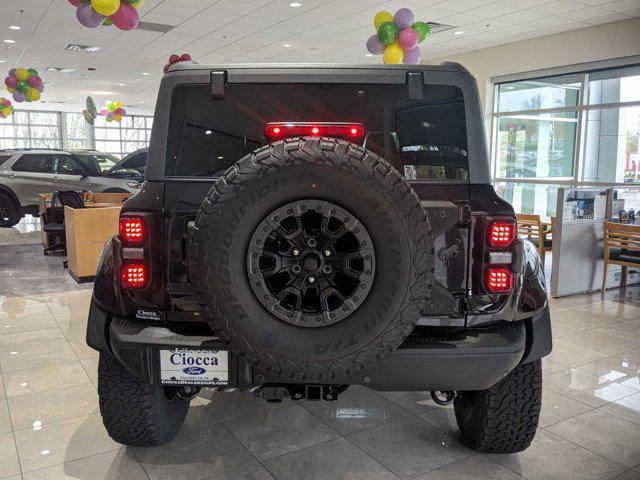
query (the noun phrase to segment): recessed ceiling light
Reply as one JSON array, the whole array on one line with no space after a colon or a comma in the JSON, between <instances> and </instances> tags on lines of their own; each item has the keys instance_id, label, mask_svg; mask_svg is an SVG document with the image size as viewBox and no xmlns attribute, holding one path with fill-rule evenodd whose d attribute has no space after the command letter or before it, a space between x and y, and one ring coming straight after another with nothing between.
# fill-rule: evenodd
<instances>
[{"instance_id":1,"label":"recessed ceiling light","mask_svg":"<svg viewBox=\"0 0 640 480\"><path fill-rule=\"evenodd\" d=\"M296 8L302 6L302 3L297 2L293 2L288 5L291 7L292 7Z\"/></svg>"},{"instance_id":2,"label":"recessed ceiling light","mask_svg":"<svg viewBox=\"0 0 640 480\"><path fill-rule=\"evenodd\" d=\"M44 70L52 72L68 73L72 73L74 70L73 68L65 67L48 67Z\"/></svg>"},{"instance_id":3,"label":"recessed ceiling light","mask_svg":"<svg viewBox=\"0 0 640 480\"><path fill-rule=\"evenodd\" d=\"M371 57L374 55L370 53L366 53L365 56L367 57Z\"/></svg>"},{"instance_id":4,"label":"recessed ceiling light","mask_svg":"<svg viewBox=\"0 0 640 480\"><path fill-rule=\"evenodd\" d=\"M77 51L96 53L100 51L102 47L96 46L76 44L72 44L68 43L64 48L64 50Z\"/></svg>"},{"instance_id":5,"label":"recessed ceiling light","mask_svg":"<svg viewBox=\"0 0 640 480\"><path fill-rule=\"evenodd\" d=\"M2 41L4 41L4 43L12 44L16 42L15 41L10 39L6 39Z\"/></svg>"},{"instance_id":6,"label":"recessed ceiling light","mask_svg":"<svg viewBox=\"0 0 640 480\"><path fill-rule=\"evenodd\" d=\"M147 76L150 74L147 72L142 72L141 74L145 76Z\"/></svg>"},{"instance_id":7,"label":"recessed ceiling light","mask_svg":"<svg viewBox=\"0 0 640 480\"><path fill-rule=\"evenodd\" d=\"M463 35L464 33L464 31L460 30L456 31L455 30L454 35Z\"/></svg>"},{"instance_id":8,"label":"recessed ceiling light","mask_svg":"<svg viewBox=\"0 0 640 480\"><path fill-rule=\"evenodd\" d=\"M291 44L282 44L282 47L288 48L292 46Z\"/></svg>"},{"instance_id":9,"label":"recessed ceiling light","mask_svg":"<svg viewBox=\"0 0 640 480\"><path fill-rule=\"evenodd\" d=\"M21 27L16 25L13 25L9 26L9 29L16 30L20 30L21 28Z\"/></svg>"},{"instance_id":10,"label":"recessed ceiling light","mask_svg":"<svg viewBox=\"0 0 640 480\"><path fill-rule=\"evenodd\" d=\"M118 86L123 87L121 86L125 86L125 84L123 83L118 83Z\"/></svg>"},{"instance_id":11,"label":"recessed ceiling light","mask_svg":"<svg viewBox=\"0 0 640 480\"><path fill-rule=\"evenodd\" d=\"M52 82L47 82L49 83L43 83L44 86L49 87L53 86L56 84Z\"/></svg>"},{"instance_id":12,"label":"recessed ceiling light","mask_svg":"<svg viewBox=\"0 0 640 480\"><path fill-rule=\"evenodd\" d=\"M142 101L137 102L140 104L144 104L146 102Z\"/></svg>"},{"instance_id":13,"label":"recessed ceiling light","mask_svg":"<svg viewBox=\"0 0 640 480\"><path fill-rule=\"evenodd\" d=\"M5 63L5 60L0 60L0 63Z\"/></svg>"}]
</instances>

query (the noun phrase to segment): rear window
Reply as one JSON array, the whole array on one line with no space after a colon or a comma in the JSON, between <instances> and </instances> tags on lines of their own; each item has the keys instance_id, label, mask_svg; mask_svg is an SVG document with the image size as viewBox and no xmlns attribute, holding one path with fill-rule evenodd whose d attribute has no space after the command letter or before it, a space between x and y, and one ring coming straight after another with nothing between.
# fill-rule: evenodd
<instances>
[{"instance_id":1,"label":"rear window","mask_svg":"<svg viewBox=\"0 0 640 480\"><path fill-rule=\"evenodd\" d=\"M468 159L464 103L461 90L452 86L424 86L422 101L409 101L407 85L319 84L232 84L225 87L225 97L222 101L211 98L209 85L192 85L180 86L173 90L165 170L167 176L187 176L204 177L217 176L242 157L266 143L264 128L269 122L343 122L364 124L367 132L365 147L388 160L410 181L468 181Z\"/></svg>"}]
</instances>

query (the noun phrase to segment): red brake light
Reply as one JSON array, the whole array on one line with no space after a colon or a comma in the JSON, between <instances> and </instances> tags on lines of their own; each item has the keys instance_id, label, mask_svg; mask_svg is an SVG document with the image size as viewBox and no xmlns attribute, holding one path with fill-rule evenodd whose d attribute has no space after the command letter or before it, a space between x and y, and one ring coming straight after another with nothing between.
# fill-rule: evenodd
<instances>
[{"instance_id":1,"label":"red brake light","mask_svg":"<svg viewBox=\"0 0 640 480\"><path fill-rule=\"evenodd\" d=\"M511 291L512 287L512 275L511 271L503 267L491 267L486 269L486 278L485 276L487 290L491 293L506 293Z\"/></svg>"},{"instance_id":2,"label":"red brake light","mask_svg":"<svg viewBox=\"0 0 640 480\"><path fill-rule=\"evenodd\" d=\"M119 230L120 238L125 245L140 245L145 243L147 231L145 222L141 218L129 217L120 217Z\"/></svg>"},{"instance_id":3,"label":"red brake light","mask_svg":"<svg viewBox=\"0 0 640 480\"><path fill-rule=\"evenodd\" d=\"M501 221L495 221L490 224L488 232L488 242L491 247L507 247L512 243L515 237L515 225L513 222Z\"/></svg>"},{"instance_id":4,"label":"red brake light","mask_svg":"<svg viewBox=\"0 0 640 480\"><path fill-rule=\"evenodd\" d=\"M124 288L134 289L143 288L146 286L148 279L148 274L147 265L140 263L127 263L123 265L122 274L122 284Z\"/></svg>"},{"instance_id":5,"label":"red brake light","mask_svg":"<svg viewBox=\"0 0 640 480\"><path fill-rule=\"evenodd\" d=\"M265 129L265 136L270 143L279 140L287 138L305 136L320 136L344 139L352 142L361 144L364 140L366 134L366 130L362 124L340 123L328 123L324 122L312 123L307 122L287 123L279 123L268 123Z\"/></svg>"}]
</instances>

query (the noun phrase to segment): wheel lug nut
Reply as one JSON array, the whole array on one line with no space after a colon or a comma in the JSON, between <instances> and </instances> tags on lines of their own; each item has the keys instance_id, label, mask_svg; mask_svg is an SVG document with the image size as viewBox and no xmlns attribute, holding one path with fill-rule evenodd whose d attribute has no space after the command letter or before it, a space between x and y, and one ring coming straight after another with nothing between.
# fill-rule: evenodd
<instances>
[{"instance_id":1,"label":"wheel lug nut","mask_svg":"<svg viewBox=\"0 0 640 480\"><path fill-rule=\"evenodd\" d=\"M331 255L331 251L327 249L325 250L323 251L325 252L323 252L325 256L329 256Z\"/></svg>"},{"instance_id":2,"label":"wheel lug nut","mask_svg":"<svg viewBox=\"0 0 640 480\"><path fill-rule=\"evenodd\" d=\"M323 267L323 272L326 274L330 274L332 272L332 268L328 265Z\"/></svg>"},{"instance_id":3,"label":"wheel lug nut","mask_svg":"<svg viewBox=\"0 0 640 480\"><path fill-rule=\"evenodd\" d=\"M294 265L292 268L292 272L296 274L300 273L301 271L301 267L297 265Z\"/></svg>"},{"instance_id":4,"label":"wheel lug nut","mask_svg":"<svg viewBox=\"0 0 640 480\"><path fill-rule=\"evenodd\" d=\"M308 282L310 283L314 283L316 280L314 276L309 276L308 278Z\"/></svg>"},{"instance_id":5,"label":"wheel lug nut","mask_svg":"<svg viewBox=\"0 0 640 480\"><path fill-rule=\"evenodd\" d=\"M300 252L298 249L294 249L293 252L292 252L294 256L299 256Z\"/></svg>"}]
</instances>

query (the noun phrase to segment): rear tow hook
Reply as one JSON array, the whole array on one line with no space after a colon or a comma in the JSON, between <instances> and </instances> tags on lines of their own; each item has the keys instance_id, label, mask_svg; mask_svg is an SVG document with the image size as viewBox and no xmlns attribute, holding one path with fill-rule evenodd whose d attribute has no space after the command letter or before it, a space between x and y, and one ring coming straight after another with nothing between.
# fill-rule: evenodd
<instances>
[{"instance_id":1,"label":"rear tow hook","mask_svg":"<svg viewBox=\"0 0 640 480\"><path fill-rule=\"evenodd\" d=\"M179 397L185 400L191 400L197 397L200 391L200 387L196 387L185 386L178 388L178 389L177 393Z\"/></svg>"},{"instance_id":2,"label":"rear tow hook","mask_svg":"<svg viewBox=\"0 0 640 480\"><path fill-rule=\"evenodd\" d=\"M449 405L453 402L457 395L455 391L431 391L430 393L433 401L437 404L443 406Z\"/></svg>"}]
</instances>

